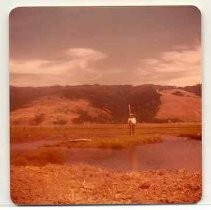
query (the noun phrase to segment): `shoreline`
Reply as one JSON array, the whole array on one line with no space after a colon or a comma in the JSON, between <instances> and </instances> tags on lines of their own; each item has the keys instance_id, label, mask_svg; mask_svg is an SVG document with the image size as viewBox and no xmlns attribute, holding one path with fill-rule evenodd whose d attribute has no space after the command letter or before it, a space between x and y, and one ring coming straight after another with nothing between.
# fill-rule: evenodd
<instances>
[{"instance_id":1,"label":"shoreline","mask_svg":"<svg viewBox=\"0 0 211 210\"><path fill-rule=\"evenodd\" d=\"M201 171L188 171L183 169L173 170L155 170L135 172L113 172L100 168L87 165L63 165L49 164L44 166L11 166L11 198L14 203L18 205L42 205L57 204L61 205L74 204L143 204L186 203L195 203L199 201L202 193L201 184Z\"/></svg>"}]
</instances>

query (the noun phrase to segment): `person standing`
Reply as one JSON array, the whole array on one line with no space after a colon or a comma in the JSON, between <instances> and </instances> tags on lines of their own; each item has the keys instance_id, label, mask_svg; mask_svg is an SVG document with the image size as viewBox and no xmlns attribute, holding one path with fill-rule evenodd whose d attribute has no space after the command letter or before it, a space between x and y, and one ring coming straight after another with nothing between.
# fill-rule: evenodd
<instances>
[{"instance_id":1,"label":"person standing","mask_svg":"<svg viewBox=\"0 0 211 210\"><path fill-rule=\"evenodd\" d=\"M137 121L134 115L132 114L131 113L128 119L129 128L130 132L130 136L134 135L135 133L135 128Z\"/></svg>"}]
</instances>

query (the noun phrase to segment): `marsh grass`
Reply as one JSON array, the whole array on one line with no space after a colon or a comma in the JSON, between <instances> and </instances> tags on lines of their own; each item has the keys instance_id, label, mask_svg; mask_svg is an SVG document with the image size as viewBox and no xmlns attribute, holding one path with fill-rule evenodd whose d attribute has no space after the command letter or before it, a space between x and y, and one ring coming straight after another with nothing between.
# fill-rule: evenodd
<instances>
[{"instance_id":1,"label":"marsh grass","mask_svg":"<svg viewBox=\"0 0 211 210\"><path fill-rule=\"evenodd\" d=\"M202 139L202 134L200 133L195 133L191 134L180 134L179 137L186 137L190 139L197 140L201 141Z\"/></svg>"},{"instance_id":2,"label":"marsh grass","mask_svg":"<svg viewBox=\"0 0 211 210\"><path fill-rule=\"evenodd\" d=\"M20 152L21 151L15 152L14 150L11 154L10 159L11 165L30 165L41 166L46 165L50 163L55 164L64 164L66 160L66 155L65 151L55 148L39 148L41 149L37 149L33 150Z\"/></svg>"},{"instance_id":3,"label":"marsh grass","mask_svg":"<svg viewBox=\"0 0 211 210\"><path fill-rule=\"evenodd\" d=\"M55 146L63 146L71 148L73 147L92 148L111 148L116 149L125 148L137 145L150 143L161 142L162 140L162 136L168 135L175 136L188 136L190 137L202 132L201 131L201 124L193 123L168 123L163 124L141 124L137 125L135 135L130 137L129 133L128 126L124 124L104 124L82 125L65 126L45 127L37 127L33 126L23 127L11 127L11 143L27 142L42 141L46 141L46 147L50 147L47 142L50 141L50 142L55 141ZM72 142L67 140L75 139L79 138L87 138L93 140L90 142Z\"/></svg>"},{"instance_id":4,"label":"marsh grass","mask_svg":"<svg viewBox=\"0 0 211 210\"><path fill-rule=\"evenodd\" d=\"M129 136L127 126L121 125L98 125L87 127L67 127L63 126L57 127L11 127L11 143L26 142L45 141L45 144L41 148L30 150L23 149L22 151L16 151L11 148L11 165L31 165L42 166L50 163L63 165L67 159L66 152L68 148L90 148L113 149L121 149L132 148L138 145L148 144L162 142L162 137L167 135L185 137L200 140L201 138L201 125L199 124L149 124L144 124L141 126L137 126L136 132L134 136ZM89 138L93 140L90 142L73 142L68 140L78 138ZM56 144L52 144L53 140Z\"/></svg>"}]
</instances>

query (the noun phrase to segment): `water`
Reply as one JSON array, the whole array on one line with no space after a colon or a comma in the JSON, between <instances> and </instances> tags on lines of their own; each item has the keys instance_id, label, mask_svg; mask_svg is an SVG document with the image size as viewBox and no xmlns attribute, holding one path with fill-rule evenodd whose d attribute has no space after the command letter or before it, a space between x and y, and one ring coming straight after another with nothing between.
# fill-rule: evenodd
<instances>
[{"instance_id":1,"label":"water","mask_svg":"<svg viewBox=\"0 0 211 210\"><path fill-rule=\"evenodd\" d=\"M67 156L67 163L72 164L77 164L81 163L105 168L116 171L131 171L163 169L180 169L182 168L190 170L201 170L201 141L186 139L188 138L181 137L165 136L162 143L156 143L143 145L128 149L112 149L90 148L59 148L65 150L66 150ZM24 149L27 150L34 149L49 144L49 142L44 141L40 142L26 143L13 144L12 148L16 150ZM52 144L58 143L54 141L50 143Z\"/></svg>"}]
</instances>

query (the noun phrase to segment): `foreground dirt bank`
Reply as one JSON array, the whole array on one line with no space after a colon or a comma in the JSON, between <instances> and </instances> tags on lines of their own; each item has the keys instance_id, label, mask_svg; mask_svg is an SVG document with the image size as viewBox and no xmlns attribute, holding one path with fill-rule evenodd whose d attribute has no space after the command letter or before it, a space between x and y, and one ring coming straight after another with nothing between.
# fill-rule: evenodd
<instances>
[{"instance_id":1,"label":"foreground dirt bank","mask_svg":"<svg viewBox=\"0 0 211 210\"><path fill-rule=\"evenodd\" d=\"M163 170L147 171L124 173L116 173L93 167L81 165L74 166L62 165L55 165L40 166L11 166L11 197L14 203L22 205L27 204L29 205L38 204L136 204L159 203L194 203L200 200L201 194L201 175L199 171L191 172L184 170L171 170L173 171Z\"/></svg>"}]
</instances>

